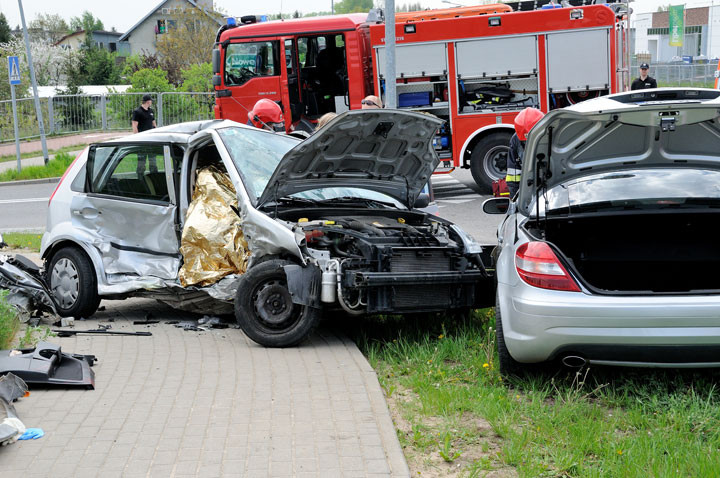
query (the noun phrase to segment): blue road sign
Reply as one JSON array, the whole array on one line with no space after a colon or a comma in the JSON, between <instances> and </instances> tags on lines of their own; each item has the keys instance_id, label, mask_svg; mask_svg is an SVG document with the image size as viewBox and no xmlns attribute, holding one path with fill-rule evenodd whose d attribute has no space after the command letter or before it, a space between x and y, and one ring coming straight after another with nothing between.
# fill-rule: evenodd
<instances>
[{"instance_id":1,"label":"blue road sign","mask_svg":"<svg viewBox=\"0 0 720 478\"><path fill-rule=\"evenodd\" d=\"M12 85L19 85L21 82L20 70L19 65L19 56L9 56L8 61L9 83Z\"/></svg>"}]
</instances>

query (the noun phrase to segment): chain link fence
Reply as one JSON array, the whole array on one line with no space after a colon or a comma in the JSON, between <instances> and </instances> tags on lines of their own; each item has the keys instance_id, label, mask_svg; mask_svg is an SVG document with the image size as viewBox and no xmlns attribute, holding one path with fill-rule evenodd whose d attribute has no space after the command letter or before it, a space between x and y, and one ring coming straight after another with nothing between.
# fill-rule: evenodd
<instances>
[{"instance_id":1,"label":"chain link fence","mask_svg":"<svg viewBox=\"0 0 720 478\"><path fill-rule=\"evenodd\" d=\"M127 130L131 128L132 112L141 104L143 93L109 93L100 95L61 95L40 99L46 134L63 134L96 131ZM151 93L157 126L161 126L188 121L214 119L215 97L213 93L179 92L166 92L164 93ZM19 136L21 140L39 137L39 128L33 98L17 99ZM12 106L11 100L0 101L0 142L14 141Z\"/></svg>"},{"instance_id":2,"label":"chain link fence","mask_svg":"<svg viewBox=\"0 0 720 478\"><path fill-rule=\"evenodd\" d=\"M657 80L658 87L686 86L714 88L715 74L718 66L717 61L711 63L697 64L685 64L681 63L663 64L651 64L649 75ZM632 66L631 80L639 77L639 66L640 62L635 62Z\"/></svg>"}]
</instances>

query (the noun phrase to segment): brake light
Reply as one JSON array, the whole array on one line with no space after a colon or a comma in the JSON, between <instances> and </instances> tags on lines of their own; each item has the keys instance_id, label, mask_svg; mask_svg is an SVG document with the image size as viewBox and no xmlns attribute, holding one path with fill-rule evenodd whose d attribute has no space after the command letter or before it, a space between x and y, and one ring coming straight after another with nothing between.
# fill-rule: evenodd
<instances>
[{"instance_id":1,"label":"brake light","mask_svg":"<svg viewBox=\"0 0 720 478\"><path fill-rule=\"evenodd\" d=\"M60 186L65 178L69 172L73 167L76 161L87 151L89 147L86 147L81 151L66 169L56 187L49 199L48 204L48 208L54 196L57 192L59 190Z\"/></svg>"},{"instance_id":2,"label":"brake light","mask_svg":"<svg viewBox=\"0 0 720 478\"><path fill-rule=\"evenodd\" d=\"M520 246L516 252L515 262L518 273L523 280L530 285L540 288L547 289L580 292L580 288L560 262L555 254L547 243L543 242L530 242Z\"/></svg>"}]
</instances>

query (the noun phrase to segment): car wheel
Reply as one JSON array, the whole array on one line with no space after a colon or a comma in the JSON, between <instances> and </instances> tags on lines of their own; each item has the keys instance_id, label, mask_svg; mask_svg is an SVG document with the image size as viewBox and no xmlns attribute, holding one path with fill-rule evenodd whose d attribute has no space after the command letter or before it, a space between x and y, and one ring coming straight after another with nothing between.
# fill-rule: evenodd
<instances>
[{"instance_id":1,"label":"car wheel","mask_svg":"<svg viewBox=\"0 0 720 478\"><path fill-rule=\"evenodd\" d=\"M296 345L306 339L318 325L322 310L293 303L287 285L286 276L283 267L293 263L279 259L273 259L253 265L240 279L235 300L235 313L238 324L248 337L259 344L268 347L287 347Z\"/></svg>"},{"instance_id":2,"label":"car wheel","mask_svg":"<svg viewBox=\"0 0 720 478\"><path fill-rule=\"evenodd\" d=\"M493 181L506 177L507 164L509 149L510 134L502 132L498 132L489 135L478 143L472 150L470 167L473 178L483 194L491 193Z\"/></svg>"},{"instance_id":3,"label":"car wheel","mask_svg":"<svg viewBox=\"0 0 720 478\"><path fill-rule=\"evenodd\" d=\"M506 377L513 376L521 377L527 370L525 365L513 359L508 350L505 343L502 322L501 310L499 301L496 297L495 316L495 321L496 337L499 361L499 370L501 375Z\"/></svg>"},{"instance_id":4,"label":"car wheel","mask_svg":"<svg viewBox=\"0 0 720 478\"><path fill-rule=\"evenodd\" d=\"M74 247L66 247L59 250L53 255L47 270L49 284L56 306L57 311L60 316L82 318L91 317L97 309L101 300L97 291L97 280L93 265L87 255L79 249Z\"/></svg>"}]
</instances>

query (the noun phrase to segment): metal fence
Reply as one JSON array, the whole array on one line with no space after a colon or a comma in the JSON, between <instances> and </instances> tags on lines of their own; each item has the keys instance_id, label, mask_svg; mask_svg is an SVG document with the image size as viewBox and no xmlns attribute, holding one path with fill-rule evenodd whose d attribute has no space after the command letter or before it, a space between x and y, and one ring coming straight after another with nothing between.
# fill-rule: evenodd
<instances>
[{"instance_id":1,"label":"metal fence","mask_svg":"<svg viewBox=\"0 0 720 478\"><path fill-rule=\"evenodd\" d=\"M668 86L677 86L714 87L715 75L718 65L715 61L714 63L696 64L652 64L650 70L650 76L656 79L659 87ZM632 79L639 77L639 62L632 65Z\"/></svg>"},{"instance_id":2,"label":"metal fence","mask_svg":"<svg viewBox=\"0 0 720 478\"><path fill-rule=\"evenodd\" d=\"M130 130L132 113L140 104L145 93L109 93L100 95L61 95L40 99L46 134L61 134L105 130ZM214 119L214 106L215 98L213 93L179 92L166 92L164 93L151 93L157 126L162 126L187 121ZM17 100L19 131L20 139L40 137L36 113L32 97ZM11 100L0 101L0 142L13 141L14 137Z\"/></svg>"}]
</instances>

